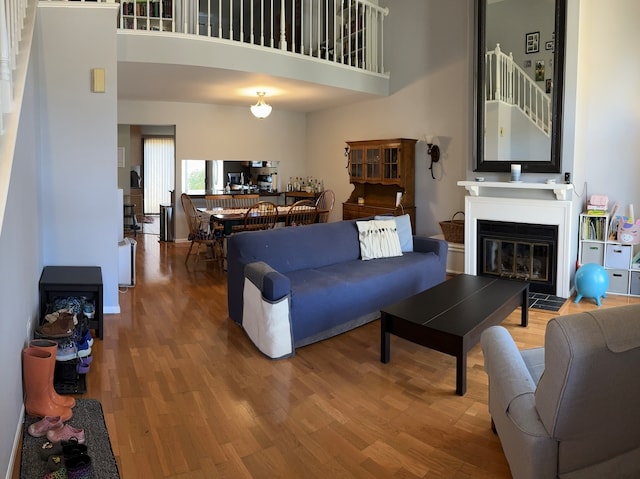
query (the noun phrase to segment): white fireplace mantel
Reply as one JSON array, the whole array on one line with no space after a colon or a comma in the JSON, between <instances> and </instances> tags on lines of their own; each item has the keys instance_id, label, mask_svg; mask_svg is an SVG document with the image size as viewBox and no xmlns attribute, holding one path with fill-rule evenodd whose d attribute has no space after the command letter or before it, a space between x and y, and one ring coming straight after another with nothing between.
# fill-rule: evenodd
<instances>
[{"instance_id":1,"label":"white fireplace mantel","mask_svg":"<svg viewBox=\"0 0 640 479\"><path fill-rule=\"evenodd\" d=\"M556 256L557 265L556 286L556 295L565 298L570 296L570 279L572 272L571 247L575 235L572 212L571 194L573 187L569 184L525 183L460 181L457 184L466 188L470 194L465 197L465 267L465 273L475 275L477 267L477 221L482 220L551 225L558 226L558 242Z\"/></svg>"},{"instance_id":2,"label":"white fireplace mantel","mask_svg":"<svg viewBox=\"0 0 640 479\"><path fill-rule=\"evenodd\" d=\"M547 190L552 191L555 195L557 200L568 200L574 185L570 184L544 183L522 182L496 182L474 181L458 181L457 185L465 187L471 196L490 196L490 190L495 189L502 190L506 189L517 190Z\"/></svg>"}]
</instances>

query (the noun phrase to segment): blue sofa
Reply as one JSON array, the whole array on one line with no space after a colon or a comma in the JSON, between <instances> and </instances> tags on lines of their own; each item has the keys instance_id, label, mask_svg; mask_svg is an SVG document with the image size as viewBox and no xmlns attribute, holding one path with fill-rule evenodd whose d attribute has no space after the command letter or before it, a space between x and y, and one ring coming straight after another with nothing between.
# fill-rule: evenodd
<instances>
[{"instance_id":1,"label":"blue sofa","mask_svg":"<svg viewBox=\"0 0 640 479\"><path fill-rule=\"evenodd\" d=\"M263 353L272 358L292 356L296 348L336 335L378 318L381 308L422 291L444 281L448 246L445 241L419 236L409 237L410 251L399 256L362 261L358 231L355 220L233 234L229 237L227 250L228 296L228 309L231 319L243 326L250 338Z\"/></svg>"}]
</instances>

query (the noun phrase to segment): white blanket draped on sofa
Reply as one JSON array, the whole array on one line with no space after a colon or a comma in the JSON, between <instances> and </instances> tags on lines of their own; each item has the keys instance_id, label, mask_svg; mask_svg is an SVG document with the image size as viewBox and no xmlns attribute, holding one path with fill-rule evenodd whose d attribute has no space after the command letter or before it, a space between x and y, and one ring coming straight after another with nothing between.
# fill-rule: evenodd
<instances>
[{"instance_id":1,"label":"white blanket draped on sofa","mask_svg":"<svg viewBox=\"0 0 640 479\"><path fill-rule=\"evenodd\" d=\"M249 337L259 350L267 356L275 359L294 355L294 348L289 306L289 294L276 301L268 301L262 294L262 280L265 274L274 270L263 262L251 263L251 268L246 268L246 275L244 285L244 305L242 325Z\"/></svg>"}]
</instances>

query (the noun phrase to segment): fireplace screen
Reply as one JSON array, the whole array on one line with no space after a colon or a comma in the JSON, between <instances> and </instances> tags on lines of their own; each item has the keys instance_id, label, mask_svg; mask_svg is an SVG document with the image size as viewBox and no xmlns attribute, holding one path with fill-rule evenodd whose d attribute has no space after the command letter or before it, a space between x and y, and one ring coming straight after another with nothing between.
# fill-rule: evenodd
<instances>
[{"instance_id":1,"label":"fireplace screen","mask_svg":"<svg viewBox=\"0 0 640 479\"><path fill-rule=\"evenodd\" d=\"M483 248L485 256L483 274L494 275L515 279L542 281L549 281L549 245L526 242L491 239L485 239Z\"/></svg>"},{"instance_id":2,"label":"fireplace screen","mask_svg":"<svg viewBox=\"0 0 640 479\"><path fill-rule=\"evenodd\" d=\"M557 242L557 227L553 226L478 220L478 271L481 275L498 277L504 279L513 279L529 281L531 291L551 294L555 293L556 260L555 255L555 246Z\"/></svg>"}]
</instances>

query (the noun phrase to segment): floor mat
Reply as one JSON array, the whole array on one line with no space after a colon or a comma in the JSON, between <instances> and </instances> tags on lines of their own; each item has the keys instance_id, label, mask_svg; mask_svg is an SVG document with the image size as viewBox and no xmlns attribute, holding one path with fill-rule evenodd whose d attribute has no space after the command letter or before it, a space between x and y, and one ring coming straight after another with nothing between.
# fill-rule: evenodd
<instances>
[{"instance_id":1,"label":"floor mat","mask_svg":"<svg viewBox=\"0 0 640 479\"><path fill-rule=\"evenodd\" d=\"M568 299L544 293L530 292L529 295L529 308L544 310L548 311L555 312L559 311L566 301Z\"/></svg>"},{"instance_id":2,"label":"floor mat","mask_svg":"<svg viewBox=\"0 0 640 479\"><path fill-rule=\"evenodd\" d=\"M115 479L120 478L116 461L113 453L100 402L94 399L76 399L76 405L73 409L73 417L66 423L85 430L86 442L88 453L92 460L93 472L92 477L98 479ZM47 471L47 462L42 460L39 456L39 450L47 437L35 438L29 435L27 430L29 425L40 420L37 418L26 415L24 424L20 474L20 479L27 479L42 478Z\"/></svg>"}]
</instances>

